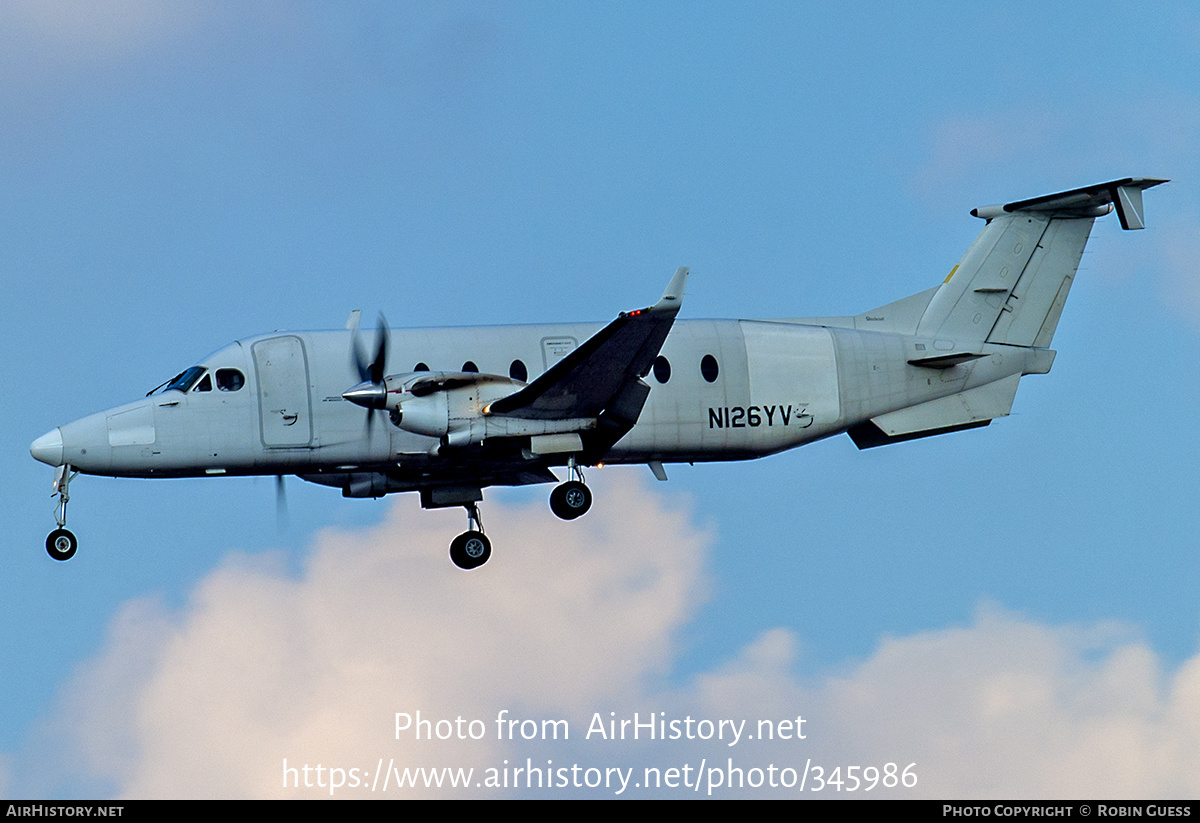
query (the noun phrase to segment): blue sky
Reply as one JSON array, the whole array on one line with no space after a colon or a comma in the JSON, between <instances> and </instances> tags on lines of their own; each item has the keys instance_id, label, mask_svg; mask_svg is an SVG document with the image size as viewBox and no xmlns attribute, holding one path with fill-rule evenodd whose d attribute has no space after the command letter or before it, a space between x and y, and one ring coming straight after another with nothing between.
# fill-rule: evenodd
<instances>
[{"instance_id":1,"label":"blue sky","mask_svg":"<svg viewBox=\"0 0 1200 823\"><path fill-rule=\"evenodd\" d=\"M0 15L0 275L3 279L5 570L9 591L0 629L0 794L45 796L281 796L280 760L361 765L395 757L423 767L545 755L560 763L669 764L722 755L719 744L668 749L471 743L432 750L389 734L395 711L491 717L502 707L585 727L594 712L655 710L716 717L812 716L810 738L787 749L736 750L747 764L806 757L833 766L918 762L925 795L1197 795L1200 672L1194 407L1198 404L1200 73L1200 15L1188 4L1052 6L1041 4L892 4L200 3L120 0L114 3L12 2ZM969 209L1125 176L1172 178L1146 195L1147 231L1121 232L1114 218L1098 221L1057 334L1054 372L1022 381L1012 416L981 430L859 453L845 436L754 463L668 467L667 485L637 466L593 472L599 499L589 516L568 526L551 521L543 489L490 490L484 511L498 554L470 580L446 567L445 543L462 528L460 513L420 512L412 500L355 501L291 480L288 530L276 530L273 480L76 480L69 515L81 552L67 565L46 558L41 544L52 525L51 470L28 457L28 442L60 423L131 400L230 340L280 328L340 328L351 308L385 312L393 326L603 320L656 297L677 265L693 269L682 317L770 317L853 314L938 284L981 227ZM359 637L362 614L387 631Z\"/></svg>"}]
</instances>

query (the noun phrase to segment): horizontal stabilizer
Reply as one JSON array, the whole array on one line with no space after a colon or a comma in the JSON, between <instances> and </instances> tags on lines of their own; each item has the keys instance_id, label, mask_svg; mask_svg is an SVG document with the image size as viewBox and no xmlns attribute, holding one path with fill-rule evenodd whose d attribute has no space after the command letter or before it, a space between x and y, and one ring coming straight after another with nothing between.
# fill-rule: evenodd
<instances>
[{"instance_id":1,"label":"horizontal stabilizer","mask_svg":"<svg viewBox=\"0 0 1200 823\"><path fill-rule=\"evenodd\" d=\"M991 423L990 419L971 423L893 436L888 435L884 432L872 421L868 421L850 428L846 431L858 449L862 450L933 436L957 432L975 428L985 427Z\"/></svg>"},{"instance_id":2,"label":"horizontal stabilizer","mask_svg":"<svg viewBox=\"0 0 1200 823\"><path fill-rule=\"evenodd\" d=\"M858 448L862 449L987 425L992 419L1009 415L1021 375L1015 374L1003 379L956 394L930 401L916 406L882 415L850 429L849 433Z\"/></svg>"},{"instance_id":3,"label":"horizontal stabilizer","mask_svg":"<svg viewBox=\"0 0 1200 823\"><path fill-rule=\"evenodd\" d=\"M1145 226L1142 203L1142 191L1169 181L1164 179L1144 178L1126 178L1117 180L997 206L982 207L972 210L972 215L988 219L1008 213L1023 211L1041 212L1074 217L1098 217L1109 213L1115 205L1123 229L1141 229Z\"/></svg>"},{"instance_id":4,"label":"horizontal stabilizer","mask_svg":"<svg viewBox=\"0 0 1200 823\"><path fill-rule=\"evenodd\" d=\"M927 355L910 359L906 361L911 365L937 369L945 369L987 356L981 353L973 352L952 352L948 353L934 352Z\"/></svg>"}]
</instances>

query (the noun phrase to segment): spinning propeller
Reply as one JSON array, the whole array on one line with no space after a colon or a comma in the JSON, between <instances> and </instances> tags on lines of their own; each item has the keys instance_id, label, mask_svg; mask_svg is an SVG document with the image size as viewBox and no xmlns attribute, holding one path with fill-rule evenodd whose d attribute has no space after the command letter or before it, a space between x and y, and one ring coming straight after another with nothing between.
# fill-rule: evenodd
<instances>
[{"instance_id":1,"label":"spinning propeller","mask_svg":"<svg viewBox=\"0 0 1200 823\"><path fill-rule=\"evenodd\" d=\"M277 530L283 532L287 530L288 522L287 505L285 487L285 480L283 475L279 473L276 477L275 491L276 489L276 512Z\"/></svg>"},{"instance_id":2,"label":"spinning propeller","mask_svg":"<svg viewBox=\"0 0 1200 823\"><path fill-rule=\"evenodd\" d=\"M388 343L388 328L385 316L381 312L376 336L375 357L369 364L360 344L357 325L353 328L352 347L353 364L362 382L352 387L342 394L343 398L367 409L366 428L368 438L371 431L374 411L385 408L386 402L386 389L384 382Z\"/></svg>"}]
</instances>

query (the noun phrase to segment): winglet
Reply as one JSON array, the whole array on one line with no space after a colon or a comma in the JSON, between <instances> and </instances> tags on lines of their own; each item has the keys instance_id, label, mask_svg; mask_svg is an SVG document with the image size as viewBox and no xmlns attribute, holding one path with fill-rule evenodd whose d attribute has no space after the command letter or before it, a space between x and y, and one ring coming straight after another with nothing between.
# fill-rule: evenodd
<instances>
[{"instance_id":1,"label":"winglet","mask_svg":"<svg viewBox=\"0 0 1200 823\"><path fill-rule=\"evenodd\" d=\"M690 268L680 266L676 271L659 301L648 310L654 313L663 313L668 312L677 313L681 305Z\"/></svg>"},{"instance_id":2,"label":"winglet","mask_svg":"<svg viewBox=\"0 0 1200 823\"><path fill-rule=\"evenodd\" d=\"M1115 202L1122 228L1127 230L1144 228L1143 206L1142 191L1149 186L1131 185L1133 186L1117 186ZM1157 181L1149 184L1157 186Z\"/></svg>"}]
</instances>

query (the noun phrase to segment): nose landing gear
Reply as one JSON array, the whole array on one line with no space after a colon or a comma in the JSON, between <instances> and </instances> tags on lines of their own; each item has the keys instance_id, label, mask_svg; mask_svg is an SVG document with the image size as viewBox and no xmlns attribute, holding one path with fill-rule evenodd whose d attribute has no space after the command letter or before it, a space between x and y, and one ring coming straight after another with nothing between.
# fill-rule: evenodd
<instances>
[{"instance_id":1,"label":"nose landing gear","mask_svg":"<svg viewBox=\"0 0 1200 823\"><path fill-rule=\"evenodd\" d=\"M58 502L55 508L55 518L58 528L50 532L46 540L46 551L54 560L64 561L71 559L77 551L78 541L74 534L65 528L67 504L69 500L69 482L79 471L72 471L68 464L57 467L52 496L58 496Z\"/></svg>"}]
</instances>

